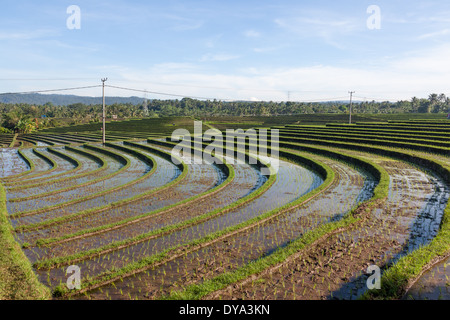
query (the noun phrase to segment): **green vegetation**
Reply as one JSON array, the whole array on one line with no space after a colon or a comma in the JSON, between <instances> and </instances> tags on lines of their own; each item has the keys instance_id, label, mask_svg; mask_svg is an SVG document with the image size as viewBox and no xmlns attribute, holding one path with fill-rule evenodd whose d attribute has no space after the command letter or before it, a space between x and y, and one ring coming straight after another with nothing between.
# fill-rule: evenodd
<instances>
[{"instance_id":1,"label":"green vegetation","mask_svg":"<svg viewBox=\"0 0 450 320\"><path fill-rule=\"evenodd\" d=\"M0 300L23 300L48 299L51 297L50 290L40 283L33 270L30 263L25 255L22 251L19 244L14 239L13 234L13 230L9 222L6 207L6 196L4 187L0 184L0 273Z\"/></svg>"},{"instance_id":2,"label":"green vegetation","mask_svg":"<svg viewBox=\"0 0 450 320\"><path fill-rule=\"evenodd\" d=\"M198 164L187 164L182 160L175 166L170 151L177 144L169 139L174 129L185 129L194 134L194 118L166 117L112 121L107 124L107 142L104 147L99 143L101 136L98 122L46 129L34 134L4 135L2 145L41 142L50 144L45 152L35 145L31 148L12 150L11 156L29 165L15 175L0 178L7 192L18 193L7 198L12 212L6 213L6 197L3 189L3 225L18 250L16 256L0 249L0 267L17 263L35 272L19 279L6 275L8 287L0 287L0 293L17 300L18 289L37 277L50 288L54 296L78 299L82 293L88 298L113 299L147 298L156 299L203 299L229 297L247 299L288 297L288 292L304 297L331 298L341 287L358 285L354 279L365 280L363 265L376 264L382 267L381 290L363 290L362 299L400 299L426 268L450 255L450 229L448 194L450 182L450 125L441 112L448 98L430 96L427 100L410 101L424 113L387 114L397 108L407 108L410 102L382 108L384 114L355 113L351 126L344 108L337 114L305 114L269 116L212 116L207 110L220 107L220 102L197 104L184 99L184 108L204 124L203 129L254 129L257 134L264 128L279 129L279 154L284 166L276 173L267 158L259 157L256 165L250 166L252 137L244 133L245 139L235 139L234 152L243 152L246 164L242 167L229 161L207 168ZM65 288L60 270L70 264L80 264L84 268L81 291L71 291ZM415 238L423 236L402 225L407 219L435 227L429 229L429 237L415 246ZM311 188L301 192L295 187L308 183L295 176L300 167L313 177ZM14 204L33 199L38 200L55 195L54 202L39 206L30 201L23 207ZM49 290L35 282L39 298L48 298ZM69 190L77 196L68 201L57 196ZM285 289L284 275L277 279L278 272L288 272L290 289ZM267 104L262 114L275 112L280 105ZM202 150L213 150L214 144L205 139L201 146ZM151 179L158 173L167 177L159 183ZM260 170L267 167L273 174L263 178ZM112 165L105 174L82 180L105 169ZM270 130L266 142L270 152L272 134ZM194 111L201 106L205 111L199 117ZM85 171L86 157L90 158L91 167ZM432 206L433 216L421 210ZM368 111L372 106L362 104L356 106ZM235 105L235 111L247 104L243 102ZM45 170L35 165L46 161ZM22 188L30 189L30 194L20 193ZM409 241L414 244L414 250L408 251ZM103 182L91 190L85 187ZM402 203L400 212L393 208Z\"/></svg>"}]
</instances>

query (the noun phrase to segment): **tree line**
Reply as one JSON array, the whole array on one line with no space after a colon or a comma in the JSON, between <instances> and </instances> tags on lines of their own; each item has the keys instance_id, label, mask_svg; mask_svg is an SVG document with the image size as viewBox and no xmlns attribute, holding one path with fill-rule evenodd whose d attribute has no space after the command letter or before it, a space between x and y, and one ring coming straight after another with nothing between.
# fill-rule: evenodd
<instances>
[{"instance_id":1,"label":"tree line","mask_svg":"<svg viewBox=\"0 0 450 320\"><path fill-rule=\"evenodd\" d=\"M332 102L310 103L289 101L285 102L261 102L239 101L227 102L216 100L197 100L189 98L184 98L180 100L143 100L141 104L123 103L116 103L106 106L106 118L128 119L135 118L177 116L192 116L196 117L215 116L260 116L329 113L349 113L349 102ZM77 103L64 106L48 102L44 104L38 105L27 103L0 103L0 132L11 132L28 133L37 129L85 123L101 122L102 116L102 104L91 104ZM353 103L352 112L366 114L413 113L448 113L450 108L450 98L443 94L432 93L426 98L420 98L414 97L410 100L406 100L395 102L357 101Z\"/></svg>"}]
</instances>

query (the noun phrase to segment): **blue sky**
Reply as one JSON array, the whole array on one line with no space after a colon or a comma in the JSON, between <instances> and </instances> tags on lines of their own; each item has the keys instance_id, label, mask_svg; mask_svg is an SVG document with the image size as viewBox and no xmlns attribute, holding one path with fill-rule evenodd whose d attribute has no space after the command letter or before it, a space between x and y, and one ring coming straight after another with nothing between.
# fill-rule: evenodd
<instances>
[{"instance_id":1,"label":"blue sky","mask_svg":"<svg viewBox=\"0 0 450 320\"><path fill-rule=\"evenodd\" d=\"M108 77L107 84L157 92L218 99L273 100L313 101L348 98L348 90L356 91L355 96L369 100L386 100L409 99L413 96L426 97L432 92L450 94L450 1L382 1L378 0L332 1L270 1L266 0L224 1L115 1L43 1L3 0L0 13L0 92L19 92L101 84L100 78ZM66 11L71 4L80 7L80 29L69 29L66 22L70 15ZM367 23L374 12L367 9L374 4L380 9L380 29L369 29ZM72 94L98 96L102 93L98 88L66 92ZM107 95L127 96L144 94L108 88ZM146 97L166 99L171 97L149 93Z\"/></svg>"}]
</instances>

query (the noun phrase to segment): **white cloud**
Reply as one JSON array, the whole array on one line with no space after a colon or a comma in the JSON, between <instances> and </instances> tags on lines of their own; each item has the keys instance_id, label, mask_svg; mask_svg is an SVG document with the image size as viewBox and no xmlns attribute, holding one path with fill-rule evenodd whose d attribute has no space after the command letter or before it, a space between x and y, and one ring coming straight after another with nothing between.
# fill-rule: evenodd
<instances>
[{"instance_id":1,"label":"white cloud","mask_svg":"<svg viewBox=\"0 0 450 320\"><path fill-rule=\"evenodd\" d=\"M47 29L39 29L35 30L29 31L9 32L5 32L5 31L0 32L0 40L28 40L45 38L54 36L59 35L59 32L55 30Z\"/></svg>"},{"instance_id":2,"label":"white cloud","mask_svg":"<svg viewBox=\"0 0 450 320\"><path fill-rule=\"evenodd\" d=\"M449 34L450 34L450 29L444 29L442 30L425 34L422 35L417 38L418 40L422 40L439 37L446 36Z\"/></svg>"},{"instance_id":3,"label":"white cloud","mask_svg":"<svg viewBox=\"0 0 450 320\"><path fill-rule=\"evenodd\" d=\"M247 37L253 38L257 38L261 36L262 35L258 32L254 30L248 30L244 32L244 35Z\"/></svg>"},{"instance_id":4,"label":"white cloud","mask_svg":"<svg viewBox=\"0 0 450 320\"><path fill-rule=\"evenodd\" d=\"M132 77L127 77L127 85L132 86L134 81L139 81L134 84L140 89L146 80L152 82L151 88L155 91L182 94L189 96L209 97L225 100L231 99L240 100L248 100L253 99L262 100L283 101L287 100L287 92L291 91L290 97L294 101L302 101L337 98L347 99L349 90L356 91L355 96L378 100L392 100L409 99L413 96L424 97L433 92L450 94L450 80L448 76L450 72L450 62L447 58L450 54L450 44L411 53L403 57L391 58L382 65L375 67L358 66L352 67L342 67L327 65L317 65L293 68L256 68L252 67L227 73L223 72L213 74L197 65L170 63L155 66L148 70L135 70ZM227 57L223 55L214 57L219 60ZM213 60L213 55L208 58Z\"/></svg>"},{"instance_id":5,"label":"white cloud","mask_svg":"<svg viewBox=\"0 0 450 320\"><path fill-rule=\"evenodd\" d=\"M203 62L215 61L220 62L227 61L237 59L240 57L238 55L224 54L206 54L201 57L200 61Z\"/></svg>"}]
</instances>

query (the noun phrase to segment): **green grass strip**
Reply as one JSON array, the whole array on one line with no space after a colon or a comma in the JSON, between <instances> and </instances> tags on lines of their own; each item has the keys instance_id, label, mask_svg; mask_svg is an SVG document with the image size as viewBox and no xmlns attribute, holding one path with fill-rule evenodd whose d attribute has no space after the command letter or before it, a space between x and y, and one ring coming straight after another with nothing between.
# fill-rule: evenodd
<instances>
[{"instance_id":1,"label":"green grass strip","mask_svg":"<svg viewBox=\"0 0 450 320\"><path fill-rule=\"evenodd\" d=\"M441 261L450 255L450 203L447 203L438 233L434 239L429 243L400 258L396 263L383 273L381 280L381 289L368 291L360 297L364 300L371 300L375 299L384 300L392 300L402 298L411 285L421 276L425 269L438 262ZM450 167L442 164L445 169L446 179L445 177L446 184L450 183Z\"/></svg>"},{"instance_id":2,"label":"green grass strip","mask_svg":"<svg viewBox=\"0 0 450 320\"><path fill-rule=\"evenodd\" d=\"M16 228L16 232L26 232L39 229L66 222L75 220L79 218L101 212L108 209L118 207L134 201L140 198L142 198L154 193L162 190L168 187L168 184L138 195L102 206L77 212L72 214L41 222L22 226ZM149 164L152 168L149 172L126 185L128 186L132 185L150 177L157 169L157 163L152 157L142 154L134 150L127 148L120 148L124 151L127 150L127 152L134 153L137 157L138 153L142 159ZM46 245L68 239L74 237L78 237L91 231L94 229L90 229L77 233L71 234L58 238L39 239L35 245L38 246ZM188 169L183 167L182 174L170 183L171 185L177 183L185 177ZM121 147L115 145L113 147ZM101 230L96 230L97 232Z\"/></svg>"},{"instance_id":3,"label":"green grass strip","mask_svg":"<svg viewBox=\"0 0 450 320\"><path fill-rule=\"evenodd\" d=\"M136 216L132 217L110 224L86 230L71 234L68 234L62 237L56 238L37 240L36 245L41 246L60 243L66 240L73 240L85 236L91 236L101 232L105 232L119 228L129 224L138 222L143 219L153 216L157 214L166 213L173 210L180 209L181 207L194 201L216 193L223 189L227 186L234 180L235 174L233 167L227 164L224 164L222 169L228 177L219 185L205 192L183 200L171 205ZM114 204L108 205L106 209L110 207L114 207L128 203L137 199L145 197L167 188L178 183L177 179L184 179L180 176L171 182L169 186L168 184L135 197ZM187 173L187 169L183 171Z\"/></svg>"},{"instance_id":4,"label":"green grass strip","mask_svg":"<svg viewBox=\"0 0 450 320\"><path fill-rule=\"evenodd\" d=\"M48 157L39 151L38 147L34 147L36 148L32 148L32 152L50 165L50 169L48 170L43 171L28 175L25 177L19 177L13 181L14 182L8 184L8 186L13 186L31 178L37 178L47 174L51 173L57 169L58 167L57 163L52 159Z\"/></svg>"},{"instance_id":5,"label":"green grass strip","mask_svg":"<svg viewBox=\"0 0 450 320\"><path fill-rule=\"evenodd\" d=\"M16 142L16 141L18 134L14 134L13 138L10 144L9 143L9 148L13 148Z\"/></svg>"},{"instance_id":6,"label":"green grass strip","mask_svg":"<svg viewBox=\"0 0 450 320\"><path fill-rule=\"evenodd\" d=\"M50 184L61 181L64 179L54 180L54 178L64 175L75 173L75 172L80 170L82 166L80 162L75 158L69 156L57 150L51 148L47 148L47 151L56 155L57 156L66 160L74 165L74 168L68 171L63 172L51 176L51 179L45 177L44 181L34 182L25 181L21 181L20 185L13 184L17 186L11 187L7 187L9 192L17 190L22 190L25 188L37 187L40 186Z\"/></svg>"},{"instance_id":7,"label":"green grass strip","mask_svg":"<svg viewBox=\"0 0 450 320\"><path fill-rule=\"evenodd\" d=\"M19 244L14 240L12 227L9 222L6 206L6 195L4 187L0 184L0 273L0 300L34 300L51 299L51 293L50 289L41 284L33 270L31 264L21 249Z\"/></svg>"},{"instance_id":8,"label":"green grass strip","mask_svg":"<svg viewBox=\"0 0 450 320\"><path fill-rule=\"evenodd\" d=\"M302 137L293 135L284 135L280 134L279 140L285 142L302 142L306 140L316 143L327 140L343 142L357 144L362 144L364 143L377 146L384 146L396 148L402 148L411 150L420 151L439 154L441 155L448 156L450 155L450 148L440 147L434 147L430 145L426 145L414 143L404 143L392 141L380 140L367 140L360 138L353 138L355 139L348 138L344 138L335 136L331 137L329 135L322 137L315 137L314 135ZM270 137L270 134L267 135Z\"/></svg>"},{"instance_id":9,"label":"green grass strip","mask_svg":"<svg viewBox=\"0 0 450 320\"><path fill-rule=\"evenodd\" d=\"M31 174L35 169L35 166L33 162L25 155L21 149L18 149L18 154L30 168L30 169L21 173L14 175L6 177L0 178L0 181L5 184L12 183L17 179L25 175Z\"/></svg>"},{"instance_id":10,"label":"green grass strip","mask_svg":"<svg viewBox=\"0 0 450 320\"><path fill-rule=\"evenodd\" d=\"M127 169L131 164L127 158L123 158L127 160L126 164L119 170L111 174L104 177L102 177L77 185L73 185L69 187L59 189L50 191L49 192L32 195L20 198L9 199L9 202L13 203L14 202L26 201L34 199L38 199L44 197L60 193L68 191L82 187L102 181L106 179L106 177L110 178L122 172ZM52 160L55 164L55 170L57 165L57 163Z\"/></svg>"},{"instance_id":11,"label":"green grass strip","mask_svg":"<svg viewBox=\"0 0 450 320\"><path fill-rule=\"evenodd\" d=\"M27 216L42 213L51 210L64 207L70 205L90 199L109 192L125 187L128 184L124 184L119 186L105 190L83 197L69 201L35 210L29 211L18 212L11 215L11 217L15 218L23 216ZM124 157L117 153L96 147L87 145L83 147L102 153L103 153L115 158L123 164L125 165L118 170L107 175L94 180L96 182L103 181L117 175L127 169L131 164L128 158ZM91 181L89 181L82 184L76 186L77 188L89 185L95 182Z\"/></svg>"},{"instance_id":12,"label":"green grass strip","mask_svg":"<svg viewBox=\"0 0 450 320\"><path fill-rule=\"evenodd\" d=\"M299 206L309 200L316 196L328 188L335 178L334 173L329 167L310 158L289 153L284 153L290 158L284 158L288 161L292 161L296 158L296 162L306 163L309 166L314 166L319 169L319 174L323 174L326 172L327 176L324 183L316 189L293 202L281 207L268 212L260 216L253 218L235 226L231 226L222 230L191 242L174 246L159 253L132 263L120 269L113 269L100 275L93 280L87 279L83 283L84 291L100 286L119 279L124 276L136 273L146 269L151 265L162 261L167 258L169 253L175 251L180 251L183 247L186 250L192 249L193 250L209 242L218 240L223 237L228 237L240 232L242 232L243 228L252 227L267 220L272 218L283 210L289 209L295 206ZM274 169L267 164L268 168L273 172L265 185L271 180L275 180L276 176ZM57 287L56 292L64 294L64 288ZM264 185L256 191L265 192L261 190ZM233 204L227 207L233 207ZM182 254L186 254L185 250Z\"/></svg>"},{"instance_id":13,"label":"green grass strip","mask_svg":"<svg viewBox=\"0 0 450 320\"><path fill-rule=\"evenodd\" d=\"M322 131L345 132L354 133L358 132L370 134L388 134L411 135L411 137L415 136L430 137L436 138L443 137L448 141L450 137L450 133L445 133L422 131L410 131L406 129L392 129L383 127L373 128L366 128L355 126L345 126L341 127L327 126L321 126L317 127L296 125L288 125L284 126L271 127L274 129L287 129L291 130L300 131L304 129L316 131L317 130Z\"/></svg>"},{"instance_id":14,"label":"green grass strip","mask_svg":"<svg viewBox=\"0 0 450 320\"><path fill-rule=\"evenodd\" d=\"M30 134L32 135L28 135L27 137L32 140L44 142L53 145L66 145L71 144L70 142L64 141L50 137L45 137L38 135ZM80 144L82 144L81 142Z\"/></svg>"},{"instance_id":15,"label":"green grass strip","mask_svg":"<svg viewBox=\"0 0 450 320\"><path fill-rule=\"evenodd\" d=\"M283 130L279 130L284 136L288 135L292 135L295 137L307 137L309 136L322 138L323 137L334 137L355 138L361 141L394 141L410 143L422 144L431 144L434 146L449 148L450 146L450 142L441 142L443 141L425 139L422 137L403 137L392 135L368 135L365 133L344 133L312 131L306 130L299 131Z\"/></svg>"},{"instance_id":16,"label":"green grass strip","mask_svg":"<svg viewBox=\"0 0 450 320\"><path fill-rule=\"evenodd\" d=\"M265 184L250 194L223 208L219 208L208 213L183 222L146 233L133 238L127 239L107 245L102 247L79 253L74 255L39 261L35 262L34 266L37 268L54 268L66 264L70 261L81 261L93 256L95 256L119 249L119 248L129 246L136 243L148 240L151 237L161 236L168 233L175 231L206 220L213 216L220 214L223 214L248 202L256 198L262 194L275 182L276 176L274 173L265 183ZM180 204L174 204L149 213L152 214L166 210L170 207L175 207ZM230 179L234 178L234 169L233 171ZM184 161L182 165L186 165ZM184 200L188 201L189 199Z\"/></svg>"},{"instance_id":17,"label":"green grass strip","mask_svg":"<svg viewBox=\"0 0 450 320\"><path fill-rule=\"evenodd\" d=\"M58 207L61 205L66 206L68 202L71 204L114 191L133 185L147 178L155 172L156 168L156 163L153 158L138 152L134 150L115 145L108 145L111 147L134 155L150 165L153 168L148 172L136 179L124 184L92 194L92 195L61 204L47 207L38 210L48 211L48 208ZM126 199L121 201L103 206L81 211L73 214L33 224L23 225L16 228L16 232L21 232L39 229L55 224L73 220L77 217L84 216L105 208L117 206L117 204L121 205L132 200ZM131 164L128 158L123 157L127 164L119 170L107 176L94 180L96 182L101 181L116 175L126 169ZM95 182L89 181L89 182L67 188L64 191L74 189L94 183ZM20 212L12 215L12 217L23 216L23 213ZM63 191L57 190L58 193ZM109 154L109 151L105 152ZM135 196L139 197L140 195Z\"/></svg>"},{"instance_id":18,"label":"green grass strip","mask_svg":"<svg viewBox=\"0 0 450 320\"><path fill-rule=\"evenodd\" d=\"M172 299L181 300L185 299L192 300L200 299L205 296L214 292L225 288L230 285L246 279L251 276L260 273L269 268L281 263L293 255L306 248L318 240L331 234L336 231L345 229L361 220L361 218L353 214L363 205L369 208L379 201L387 198L389 187L389 175L383 168L376 164L359 158L338 153L338 157L355 158L354 164L358 164L363 160L365 169L370 169L371 173L377 178L378 183L374 191L373 197L369 200L359 204L338 221L327 223L307 232L302 236L291 242L285 247L279 248L269 255L253 261L233 271L227 272L211 279L205 281L201 284L192 284L180 291L173 291L170 295L161 297L163 299ZM327 152L326 156L332 155Z\"/></svg>"},{"instance_id":19,"label":"green grass strip","mask_svg":"<svg viewBox=\"0 0 450 320\"><path fill-rule=\"evenodd\" d=\"M450 251L449 235L450 229L450 203L447 203L441 223L440 230L434 239L428 244L400 258L396 264L388 269L382 276L382 289L366 293L361 297L364 299L396 299L400 298L408 287L423 271L432 262L442 256L447 256ZM332 146L374 153L408 162L434 172L448 184L450 183L450 171L449 166L433 158L433 155L426 156L422 155L418 156L411 152L403 152L387 149L381 149L364 145L352 145L340 143L334 143L325 142Z\"/></svg>"},{"instance_id":20,"label":"green grass strip","mask_svg":"<svg viewBox=\"0 0 450 320\"><path fill-rule=\"evenodd\" d=\"M97 286L102 286L114 279L118 279L126 274L139 272L140 269L147 269L149 265L160 262L167 258L169 253L184 247L187 249L197 246L221 236L229 232L237 230L238 226L228 228L198 240L195 240L187 244L181 244L168 248L157 254L147 257L136 262L131 263L120 269L114 268L98 276L95 280L87 279L82 282L82 289L78 293L82 292L89 288ZM268 166L272 173L266 183L251 194L224 208L220 208L209 213L206 215L216 215L224 210L228 211L245 203L259 196L267 190L275 181L276 175L272 168ZM48 260L40 262L36 262L34 265L35 268L52 268L67 264L70 261L64 261L64 256L61 260L62 264L58 263L57 259ZM188 226L186 222L166 227L148 234L149 235L161 233L162 230L165 233L179 229L184 226ZM102 252L97 249L91 250L93 257L119 249L116 245L121 243L116 243L109 246L108 252ZM57 286L54 291L54 295L67 295L69 292L65 287ZM146 241L146 238L139 241ZM36 264L42 262L46 264ZM47 262L52 262L51 266Z\"/></svg>"},{"instance_id":21,"label":"green grass strip","mask_svg":"<svg viewBox=\"0 0 450 320\"><path fill-rule=\"evenodd\" d=\"M188 168L186 164L183 163L177 167L180 167L181 174L175 179L169 183L163 186L150 190L149 191L132 197L102 206L77 212L73 214L38 223L21 226L16 228L16 232L24 232L32 230L41 229L53 225L74 220L78 218L100 212L110 208L121 206L160 191L168 188L178 183L184 179L188 172ZM127 184L127 186L137 183L145 179L154 174L157 169L157 163L152 157L145 155L135 150L117 145L110 144L110 146L126 152L132 153L141 158L151 166L153 166L151 170L141 177ZM74 236L79 236L82 234L76 233L77 234L67 235L60 238L42 239L37 241L36 245L44 245L70 238ZM160 151L156 149L151 151L155 153L164 154ZM170 154L165 154L164 158L170 158Z\"/></svg>"}]
</instances>

